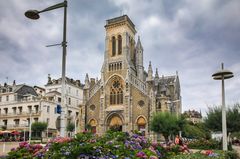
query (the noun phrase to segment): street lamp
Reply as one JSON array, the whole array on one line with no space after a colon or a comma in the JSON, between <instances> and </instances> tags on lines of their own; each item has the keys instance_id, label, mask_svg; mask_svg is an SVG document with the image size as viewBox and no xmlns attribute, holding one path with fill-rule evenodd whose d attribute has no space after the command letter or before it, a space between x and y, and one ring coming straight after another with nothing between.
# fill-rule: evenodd
<instances>
[{"instance_id":1,"label":"street lamp","mask_svg":"<svg viewBox=\"0 0 240 159\"><path fill-rule=\"evenodd\" d=\"M29 140L29 145L31 143L32 129L31 130L32 120L32 107L29 107L29 120L28 124L29 130L29 136L28 134Z\"/></svg>"},{"instance_id":2,"label":"street lamp","mask_svg":"<svg viewBox=\"0 0 240 159\"><path fill-rule=\"evenodd\" d=\"M78 134L77 133L77 126L78 116L76 114L74 122L74 135Z\"/></svg>"},{"instance_id":3,"label":"street lamp","mask_svg":"<svg viewBox=\"0 0 240 159\"><path fill-rule=\"evenodd\" d=\"M22 120L25 122L24 127L24 143L26 139L26 132L25 127L27 127L28 126L27 121L28 120ZM30 120L30 119L29 118L29 120Z\"/></svg>"},{"instance_id":4,"label":"street lamp","mask_svg":"<svg viewBox=\"0 0 240 159\"><path fill-rule=\"evenodd\" d=\"M228 79L233 77L234 76L232 72L228 70L224 70L224 65L222 62L221 67L223 68L219 71L213 74L212 76L214 80L222 80L222 126L223 142L223 150L227 150L228 149L227 146L227 131L226 120L226 116L225 99L225 94L224 83L224 79Z\"/></svg>"},{"instance_id":5,"label":"street lamp","mask_svg":"<svg viewBox=\"0 0 240 159\"><path fill-rule=\"evenodd\" d=\"M62 84L61 101L62 111L60 115L60 136L63 137L65 136L65 99L65 82L66 76L65 78L66 62L66 57L67 45L66 36L67 18L67 0L64 0L64 2L56 4L40 11L36 10L29 10L25 12L25 16L31 19L35 20L40 18L39 12L40 13L45 12L56 9L64 7L64 14L63 31L63 40L61 46L62 44Z\"/></svg>"}]
</instances>

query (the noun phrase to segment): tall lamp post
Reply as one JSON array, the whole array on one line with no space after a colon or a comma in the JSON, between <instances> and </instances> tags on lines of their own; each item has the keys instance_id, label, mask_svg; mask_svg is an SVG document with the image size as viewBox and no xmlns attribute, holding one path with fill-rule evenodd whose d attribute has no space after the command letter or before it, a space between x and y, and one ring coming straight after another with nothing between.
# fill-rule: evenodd
<instances>
[{"instance_id":1,"label":"tall lamp post","mask_svg":"<svg viewBox=\"0 0 240 159\"><path fill-rule=\"evenodd\" d=\"M212 76L214 80L221 80L222 82L222 126L223 142L223 150L228 150L227 145L227 131L226 120L226 116L225 99L225 92L224 83L224 79L228 79L233 77L234 76L232 72L228 70L224 70L224 65L222 62L221 67L223 68L219 71L213 74Z\"/></svg>"},{"instance_id":2,"label":"tall lamp post","mask_svg":"<svg viewBox=\"0 0 240 159\"><path fill-rule=\"evenodd\" d=\"M24 143L26 139L26 130L25 129L28 125L27 120L22 120L25 122L24 127ZM30 120L30 119L29 118L29 120Z\"/></svg>"},{"instance_id":3,"label":"tall lamp post","mask_svg":"<svg viewBox=\"0 0 240 159\"><path fill-rule=\"evenodd\" d=\"M30 114L29 119L29 145L31 143L32 131L31 127L32 123L32 108L31 107L30 112L29 116Z\"/></svg>"},{"instance_id":4,"label":"tall lamp post","mask_svg":"<svg viewBox=\"0 0 240 159\"><path fill-rule=\"evenodd\" d=\"M36 10L29 10L25 12L25 16L31 19L35 20L40 18L39 12L40 13L45 12L56 9L64 7L64 14L63 31L63 40L61 44L62 46L62 84L61 101L61 105L62 109L60 116L60 136L63 137L65 136L65 106L66 108L65 103L65 82L66 76L65 78L66 62L66 57L67 45L66 36L67 18L67 0L64 0L64 2L56 4L40 11Z\"/></svg>"}]
</instances>

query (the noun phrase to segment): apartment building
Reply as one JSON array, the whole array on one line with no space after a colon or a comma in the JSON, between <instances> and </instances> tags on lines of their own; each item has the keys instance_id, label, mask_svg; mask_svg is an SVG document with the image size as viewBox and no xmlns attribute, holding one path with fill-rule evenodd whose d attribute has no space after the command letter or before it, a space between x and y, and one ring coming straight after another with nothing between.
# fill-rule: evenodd
<instances>
[{"instance_id":1,"label":"apartment building","mask_svg":"<svg viewBox=\"0 0 240 159\"><path fill-rule=\"evenodd\" d=\"M58 127L60 113L59 115L56 110L57 105L61 105L61 79L53 79L53 81L49 75L48 81L44 88L37 86L32 87L25 84L16 84L15 80L11 85L5 83L4 85L0 85L0 128L9 130L28 131L29 124L35 122L48 122L48 127L47 131L49 136L54 135L54 136L59 134ZM66 94L66 98L69 101L66 103L68 110L66 116L68 124L69 122L76 123L76 127L78 130L78 122L79 106L82 102L83 93L82 88L83 87L79 80L76 81L72 79L67 78L66 85L67 90Z\"/></svg>"}]
</instances>

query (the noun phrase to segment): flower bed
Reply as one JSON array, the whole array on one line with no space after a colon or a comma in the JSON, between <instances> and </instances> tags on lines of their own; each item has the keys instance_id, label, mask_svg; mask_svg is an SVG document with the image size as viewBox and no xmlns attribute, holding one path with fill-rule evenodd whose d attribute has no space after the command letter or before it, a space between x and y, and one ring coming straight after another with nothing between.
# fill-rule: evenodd
<instances>
[{"instance_id":1,"label":"flower bed","mask_svg":"<svg viewBox=\"0 0 240 159\"><path fill-rule=\"evenodd\" d=\"M181 158L181 154L186 150L186 147L180 147L173 144L167 145L157 143L153 143L144 137L136 134L131 135L131 137L128 133L118 132L111 132L99 137L91 133L85 132L86 133L77 134L75 138L63 138L59 137L52 140L43 147L40 145L30 145L25 142L21 143L17 149L14 149L8 154L7 159L19 159L24 157L26 159L50 158L73 159L83 159L87 158L98 159L116 159L114 158L123 159L159 159L157 158L165 159L169 159L175 156L179 159ZM195 154L198 155L204 155L202 154Z\"/></svg>"},{"instance_id":2,"label":"flower bed","mask_svg":"<svg viewBox=\"0 0 240 159\"><path fill-rule=\"evenodd\" d=\"M172 156L172 159L204 159L208 158L223 159L239 159L236 152L232 151L229 151L225 152L220 150L216 151L208 150L203 150L205 151L200 151L196 153L192 154L181 154L176 156Z\"/></svg>"}]
</instances>

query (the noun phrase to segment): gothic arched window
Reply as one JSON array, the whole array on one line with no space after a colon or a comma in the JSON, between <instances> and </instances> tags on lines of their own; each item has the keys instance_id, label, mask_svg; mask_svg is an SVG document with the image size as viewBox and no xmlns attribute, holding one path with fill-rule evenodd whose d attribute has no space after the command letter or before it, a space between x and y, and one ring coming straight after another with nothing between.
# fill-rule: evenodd
<instances>
[{"instance_id":1,"label":"gothic arched window","mask_svg":"<svg viewBox=\"0 0 240 159\"><path fill-rule=\"evenodd\" d=\"M118 54L120 55L122 52L122 39L121 35L118 35Z\"/></svg>"},{"instance_id":2,"label":"gothic arched window","mask_svg":"<svg viewBox=\"0 0 240 159\"><path fill-rule=\"evenodd\" d=\"M112 105L119 104L123 104L123 88L119 80L114 80L111 86L110 91L110 104Z\"/></svg>"},{"instance_id":3,"label":"gothic arched window","mask_svg":"<svg viewBox=\"0 0 240 159\"><path fill-rule=\"evenodd\" d=\"M157 105L157 109L160 109L161 111L161 102L159 101Z\"/></svg>"},{"instance_id":4,"label":"gothic arched window","mask_svg":"<svg viewBox=\"0 0 240 159\"><path fill-rule=\"evenodd\" d=\"M116 39L113 35L112 40L112 56L115 56L116 54Z\"/></svg>"}]
</instances>

